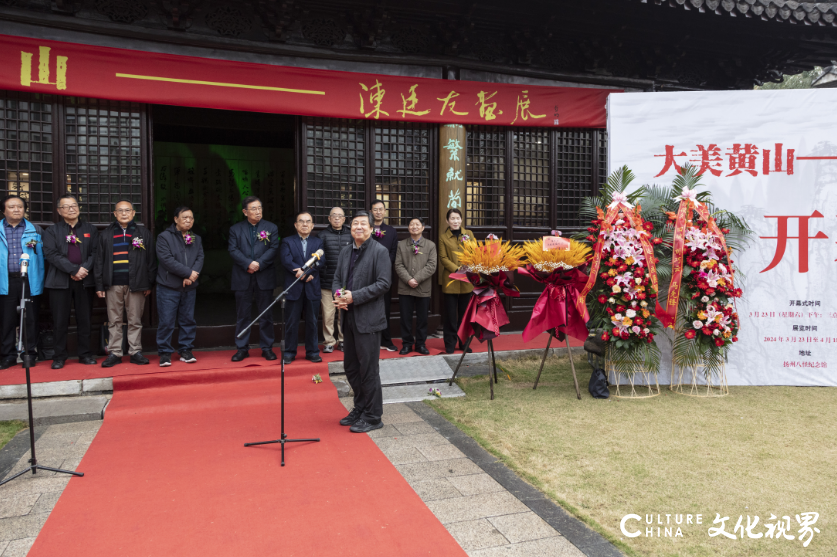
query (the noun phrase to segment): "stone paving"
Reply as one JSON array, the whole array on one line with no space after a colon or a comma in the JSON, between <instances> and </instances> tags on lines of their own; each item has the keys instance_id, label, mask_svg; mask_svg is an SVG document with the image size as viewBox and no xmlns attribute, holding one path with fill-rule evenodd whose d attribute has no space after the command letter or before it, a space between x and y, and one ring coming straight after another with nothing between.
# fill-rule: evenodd
<instances>
[{"instance_id":1,"label":"stone paving","mask_svg":"<svg viewBox=\"0 0 837 557\"><path fill-rule=\"evenodd\" d=\"M40 470L35 475L27 473L0 488L0 557L22 557L26 555L70 479L69 475ZM51 425L42 430L36 444L36 454L41 465L74 471L100 428L102 420ZM27 467L30 454L28 450L5 477L11 476ZM28 447L28 431L16 436L14 443L24 442Z\"/></svg>"},{"instance_id":2,"label":"stone paving","mask_svg":"<svg viewBox=\"0 0 837 557\"><path fill-rule=\"evenodd\" d=\"M409 406L405 404L385 404L384 409L384 428L371 432L370 436L430 509L471 557L521 557L525 556L562 557L582 557L586 555L620 555L602 547L603 551L582 551L545 521L520 499L497 481L410 407L421 403L414 403ZM349 410L352 405L352 398L342 398L342 402Z\"/></svg>"}]
</instances>

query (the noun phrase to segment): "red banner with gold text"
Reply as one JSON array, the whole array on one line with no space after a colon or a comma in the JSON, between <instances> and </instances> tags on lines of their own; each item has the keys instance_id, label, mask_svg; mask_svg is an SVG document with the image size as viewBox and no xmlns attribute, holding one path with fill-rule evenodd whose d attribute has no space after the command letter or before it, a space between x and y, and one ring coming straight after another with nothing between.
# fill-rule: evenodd
<instances>
[{"instance_id":1,"label":"red banner with gold text","mask_svg":"<svg viewBox=\"0 0 837 557\"><path fill-rule=\"evenodd\" d=\"M459 81L297 68L112 48L0 35L0 88L13 90L150 103L232 110L343 118L422 122L550 127L606 128L606 98L614 89L571 88Z\"/></svg>"}]
</instances>

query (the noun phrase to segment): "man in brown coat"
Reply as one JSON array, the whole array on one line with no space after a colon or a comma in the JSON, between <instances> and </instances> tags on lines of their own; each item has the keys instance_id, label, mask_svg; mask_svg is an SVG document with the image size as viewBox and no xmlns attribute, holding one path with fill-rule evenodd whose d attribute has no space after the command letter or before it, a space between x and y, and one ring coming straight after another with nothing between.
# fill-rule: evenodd
<instances>
[{"instance_id":1,"label":"man in brown coat","mask_svg":"<svg viewBox=\"0 0 837 557\"><path fill-rule=\"evenodd\" d=\"M415 341L416 351L422 354L429 354L426 344L429 307L433 275L437 267L437 256L435 244L422 236L425 226L421 218L415 217L409 223L410 237L398 242L395 263L395 270L399 280L398 289L401 323L402 347L400 354L405 355L410 352ZM412 326L414 309L416 314L416 333L414 341Z\"/></svg>"}]
</instances>

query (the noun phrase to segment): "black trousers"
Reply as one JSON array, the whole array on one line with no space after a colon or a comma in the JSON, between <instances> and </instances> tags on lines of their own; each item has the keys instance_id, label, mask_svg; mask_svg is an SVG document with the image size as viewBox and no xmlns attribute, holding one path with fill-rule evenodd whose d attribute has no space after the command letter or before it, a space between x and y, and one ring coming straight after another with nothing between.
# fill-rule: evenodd
<instances>
[{"instance_id":1,"label":"black trousers","mask_svg":"<svg viewBox=\"0 0 837 557\"><path fill-rule=\"evenodd\" d=\"M319 355L318 340L318 328L317 317L320 304L320 300L308 300L303 293L298 300L286 300L285 313L285 347L284 356L292 359L296 357L298 346L300 319L304 317L305 323L304 338L307 358L312 358Z\"/></svg>"},{"instance_id":2,"label":"black trousers","mask_svg":"<svg viewBox=\"0 0 837 557\"><path fill-rule=\"evenodd\" d=\"M457 332L462 320L472 293L466 294L443 294L445 314L443 318L444 324L444 340L446 351L453 351L456 347L457 343L461 345L464 343L458 341Z\"/></svg>"},{"instance_id":3,"label":"black trousers","mask_svg":"<svg viewBox=\"0 0 837 557\"><path fill-rule=\"evenodd\" d=\"M9 287L7 295L0 295L0 307L2 323L0 330L0 359L7 359L16 358L17 352L17 346L15 333L20 321L20 316L16 309L19 305L21 296L22 280L20 276L14 275L9 275ZM26 320L25 324L26 334L26 351L34 357L37 353L38 331L37 323L38 305L38 296L30 296L29 283L26 279L26 297L32 300L26 304Z\"/></svg>"},{"instance_id":4,"label":"black trousers","mask_svg":"<svg viewBox=\"0 0 837 557\"><path fill-rule=\"evenodd\" d=\"M240 350L248 348L250 340L250 332L240 339L238 335L251 321L253 301L256 300L257 311L260 313L269 306L272 301L272 290L263 290L259 288L256 277L251 275L249 287L245 290L235 291L237 320L236 324L235 341L236 347ZM272 348L275 339L272 310L264 315L259 322L260 346L262 350Z\"/></svg>"},{"instance_id":5,"label":"black trousers","mask_svg":"<svg viewBox=\"0 0 837 557\"><path fill-rule=\"evenodd\" d=\"M379 368L381 337L381 332L367 333L359 333L356 326L353 312L349 311L344 320L344 367L347 379L354 391L354 407L362 412L360 418L369 423L375 424L380 423L383 411L382 390Z\"/></svg>"},{"instance_id":6,"label":"black trousers","mask_svg":"<svg viewBox=\"0 0 837 557\"><path fill-rule=\"evenodd\" d=\"M381 334L381 340L380 347L386 347L393 345L390 328L392 294L391 289L384 294L386 318L386 329Z\"/></svg>"},{"instance_id":7,"label":"black trousers","mask_svg":"<svg viewBox=\"0 0 837 557\"><path fill-rule=\"evenodd\" d=\"M71 309L74 304L77 329L78 345L77 354L79 358L92 356L90 347L91 327L91 316L95 287L83 287L83 282L69 279L69 287L65 289L49 289L51 311L53 315L55 352L52 360L64 360L68 359L67 340Z\"/></svg>"},{"instance_id":8,"label":"black trousers","mask_svg":"<svg viewBox=\"0 0 837 557\"><path fill-rule=\"evenodd\" d=\"M430 297L420 297L405 295L400 295L399 300L401 324L401 335L404 346L415 344L416 347L425 346L427 337L427 332L428 316L430 304ZM414 309L416 316L416 331L415 340L412 331L412 326Z\"/></svg>"}]
</instances>

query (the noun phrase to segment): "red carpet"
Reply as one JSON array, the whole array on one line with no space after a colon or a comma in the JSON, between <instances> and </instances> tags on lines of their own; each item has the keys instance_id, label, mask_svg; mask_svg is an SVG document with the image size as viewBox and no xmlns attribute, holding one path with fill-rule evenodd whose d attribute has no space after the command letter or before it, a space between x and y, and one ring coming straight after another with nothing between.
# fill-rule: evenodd
<instances>
[{"instance_id":1,"label":"red carpet","mask_svg":"<svg viewBox=\"0 0 837 557\"><path fill-rule=\"evenodd\" d=\"M78 468L86 477L72 478L29 553L31 557L161 556L193 557L222 556L369 556L466 555L367 435L353 434L336 423L345 414L323 364L294 364L286 379L286 430L290 438L321 437L321 443L294 443L286 446L286 467L280 468L280 446L273 445L245 448L242 443L279 438L279 380L276 366L114 378L115 393L102 427ZM316 385L309 380L313 372L321 373L326 382Z\"/></svg>"},{"instance_id":2,"label":"red carpet","mask_svg":"<svg viewBox=\"0 0 837 557\"><path fill-rule=\"evenodd\" d=\"M144 366L130 364L127 357L123 358L124 363L110 368L103 368L99 365L89 366L80 364L74 359L68 360L64 368L60 370L50 370L51 362L39 362L32 370L32 383L152 374L169 373L180 371L193 371L227 369L231 366L246 368L257 366L268 366L272 364L261 358L259 349L251 349L251 357L240 363L232 363L229 358L234 354L235 350L209 351L195 351L198 363L190 364L182 363L175 357L170 368L159 368L157 356L148 354L151 364ZM528 343L523 342L520 333L510 333L502 335L494 341L495 350L499 351L529 349L544 349L549 335L544 333ZM0 385L25 384L25 371L19 366L0 372ZM426 344L432 355L444 354L443 339L430 338ZM341 361L344 353L337 351L330 354L321 353L324 362ZM298 366L302 363L306 363L304 347L299 347L296 361L289 368ZM475 352L486 352L487 344L473 341L472 346ZM381 351L381 358L403 357L396 352ZM581 342L571 339L572 346L583 346ZM395 340L396 347L401 348L401 340ZM415 352L411 352L410 357L422 357ZM553 340L552 347L561 345ZM278 346L273 349L278 353Z\"/></svg>"}]
</instances>

